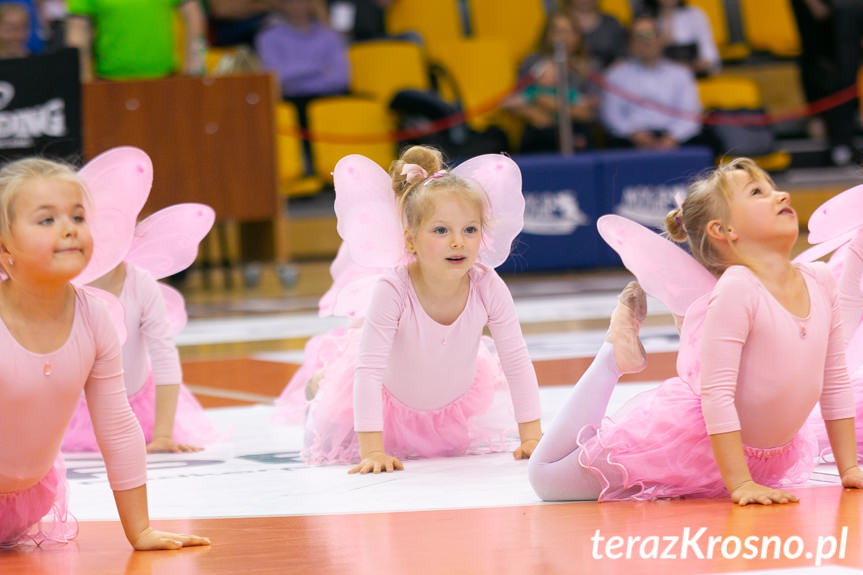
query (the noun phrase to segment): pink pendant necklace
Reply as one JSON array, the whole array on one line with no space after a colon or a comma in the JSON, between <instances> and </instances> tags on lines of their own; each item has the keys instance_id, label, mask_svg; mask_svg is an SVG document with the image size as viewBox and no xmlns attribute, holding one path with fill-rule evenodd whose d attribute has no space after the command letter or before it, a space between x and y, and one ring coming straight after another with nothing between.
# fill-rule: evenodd
<instances>
[{"instance_id":1,"label":"pink pendant necklace","mask_svg":"<svg viewBox=\"0 0 863 575\"><path fill-rule=\"evenodd\" d=\"M43 368L43 375L47 377L51 375L52 371L52 369L50 361L46 361Z\"/></svg>"}]
</instances>

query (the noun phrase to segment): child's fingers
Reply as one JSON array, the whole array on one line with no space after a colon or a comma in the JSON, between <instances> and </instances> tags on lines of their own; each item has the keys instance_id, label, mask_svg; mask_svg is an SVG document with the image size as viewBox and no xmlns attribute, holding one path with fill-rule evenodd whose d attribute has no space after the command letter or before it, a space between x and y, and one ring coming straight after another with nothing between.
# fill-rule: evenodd
<instances>
[{"instance_id":1,"label":"child's fingers","mask_svg":"<svg viewBox=\"0 0 863 575\"><path fill-rule=\"evenodd\" d=\"M173 534L173 533L169 535L174 539L180 541L183 547L211 545L209 538L188 534Z\"/></svg>"}]
</instances>

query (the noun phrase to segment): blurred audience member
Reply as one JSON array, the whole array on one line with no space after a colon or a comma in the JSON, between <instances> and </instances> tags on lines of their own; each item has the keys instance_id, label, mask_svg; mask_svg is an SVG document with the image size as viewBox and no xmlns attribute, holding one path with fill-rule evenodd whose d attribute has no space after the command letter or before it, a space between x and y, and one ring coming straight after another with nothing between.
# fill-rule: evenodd
<instances>
[{"instance_id":1,"label":"blurred audience member","mask_svg":"<svg viewBox=\"0 0 863 575\"><path fill-rule=\"evenodd\" d=\"M833 16L833 38L836 62L836 86L838 91L856 85L861 64L860 54L861 42L863 38L863 0L831 0ZM858 106L859 99L855 97L835 109L835 120L828 123L828 137L831 148L831 157L834 164L841 165L853 162L860 163L863 156L852 142L856 129L860 122Z\"/></svg>"},{"instance_id":2,"label":"blurred audience member","mask_svg":"<svg viewBox=\"0 0 863 575\"><path fill-rule=\"evenodd\" d=\"M587 148L590 128L595 116L598 101L595 87L586 79L590 66L587 55L569 12L559 11L551 15L546 26L540 51L526 58L519 71L522 77L528 74L536 79L534 83L504 102L504 108L526 121L520 147L522 153L559 151L558 86L557 65L554 60L555 44L561 44L566 53L568 78L568 115L573 131L573 145L575 149Z\"/></svg>"},{"instance_id":3,"label":"blurred audience member","mask_svg":"<svg viewBox=\"0 0 863 575\"><path fill-rule=\"evenodd\" d=\"M611 144L617 146L632 146L649 149L670 149L680 145L701 143L700 101L694 76L688 68L663 58L664 45L655 19L647 14L635 17L632 25L630 47L630 58L612 67L606 75L607 87L602 99L600 113L603 124L613 137Z\"/></svg>"},{"instance_id":4,"label":"blurred audience member","mask_svg":"<svg viewBox=\"0 0 863 575\"><path fill-rule=\"evenodd\" d=\"M802 81L807 101L811 103L854 85L856 81L860 64L860 45L863 34L863 3L858 0L791 0L801 41L801 53L799 60ZM832 164L842 166L861 159L861 153L853 145L854 132L859 122L857 104L857 97L850 101L826 111L810 121L810 130L816 137L826 130Z\"/></svg>"},{"instance_id":5,"label":"blurred audience member","mask_svg":"<svg viewBox=\"0 0 863 575\"><path fill-rule=\"evenodd\" d=\"M721 66L721 62L718 49L714 40L713 33L709 19L703 10L697 6L686 5L683 0L645 0L645 5L657 18L659 28L664 38L666 57L690 67L697 76L704 76L718 72Z\"/></svg>"},{"instance_id":6,"label":"blurred audience member","mask_svg":"<svg viewBox=\"0 0 863 575\"><path fill-rule=\"evenodd\" d=\"M330 23L333 28L345 34L353 41L363 41L387 37L385 22L385 10L396 0L329 0Z\"/></svg>"},{"instance_id":7,"label":"blurred audience member","mask_svg":"<svg viewBox=\"0 0 863 575\"><path fill-rule=\"evenodd\" d=\"M25 39L28 54L37 54L42 52L44 47L39 5L41 0L0 0L0 6L7 5L22 7L27 15L27 27L25 35Z\"/></svg>"},{"instance_id":8,"label":"blurred audience member","mask_svg":"<svg viewBox=\"0 0 863 575\"><path fill-rule=\"evenodd\" d=\"M52 52L66 47L65 38L65 25L67 14L66 0L41 0L41 13L46 31L46 35L44 49L47 52Z\"/></svg>"},{"instance_id":9,"label":"blurred audience member","mask_svg":"<svg viewBox=\"0 0 863 575\"><path fill-rule=\"evenodd\" d=\"M255 37L263 25L273 5L273 0L207 0L206 4L211 41L214 46L228 46L240 44L253 45Z\"/></svg>"},{"instance_id":10,"label":"blurred audience member","mask_svg":"<svg viewBox=\"0 0 863 575\"><path fill-rule=\"evenodd\" d=\"M347 90L349 81L349 70L345 44L341 36L319 20L319 13L313 0L276 0L278 12L258 35L255 40L256 49L265 67L275 73L280 83L282 95L287 98L316 96L330 94L343 93Z\"/></svg>"},{"instance_id":11,"label":"blurred audience member","mask_svg":"<svg viewBox=\"0 0 863 575\"><path fill-rule=\"evenodd\" d=\"M801 52L798 59L802 85L807 102L812 103L828 95L835 89L836 77L834 46L832 39L832 14L827 0L791 0L801 44ZM810 136L817 139L824 139L826 135L824 118L827 114L810 117L809 126Z\"/></svg>"},{"instance_id":12,"label":"blurred audience member","mask_svg":"<svg viewBox=\"0 0 863 575\"><path fill-rule=\"evenodd\" d=\"M604 69L616 60L625 57L627 40L626 31L617 19L598 10L598 0L563 0L563 5L570 13L591 58L596 59Z\"/></svg>"},{"instance_id":13,"label":"blurred audience member","mask_svg":"<svg viewBox=\"0 0 863 575\"><path fill-rule=\"evenodd\" d=\"M179 67L175 57L175 35L174 18L175 10L179 10L184 24L185 52L182 72L186 74L203 74L206 50L205 29L205 17L199 0L68 0L67 44L80 50L82 79L88 81L95 77L114 80L160 78L176 72Z\"/></svg>"},{"instance_id":14,"label":"blurred audience member","mask_svg":"<svg viewBox=\"0 0 863 575\"><path fill-rule=\"evenodd\" d=\"M27 44L30 33L30 16L25 5L17 3L2 3L0 7L0 58L20 58L28 56L30 52Z\"/></svg>"}]
</instances>

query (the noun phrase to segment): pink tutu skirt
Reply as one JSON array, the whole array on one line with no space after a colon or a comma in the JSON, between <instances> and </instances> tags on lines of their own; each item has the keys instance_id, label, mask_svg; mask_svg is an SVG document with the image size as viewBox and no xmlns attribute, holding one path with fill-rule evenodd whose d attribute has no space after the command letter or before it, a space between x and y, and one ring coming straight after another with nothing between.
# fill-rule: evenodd
<instances>
[{"instance_id":1,"label":"pink tutu skirt","mask_svg":"<svg viewBox=\"0 0 863 575\"><path fill-rule=\"evenodd\" d=\"M26 489L16 492L0 493L0 549L7 549L20 544L32 543L39 545L46 541L65 543L75 538L78 532L78 522L68 510L68 488L62 456L58 455L53 466L45 476L36 484Z\"/></svg>"},{"instance_id":2,"label":"pink tutu skirt","mask_svg":"<svg viewBox=\"0 0 863 575\"><path fill-rule=\"evenodd\" d=\"M461 396L442 408L431 410L420 410L407 406L384 390L383 395L384 445L387 453L400 458L420 458L485 453L508 450L518 444L515 420L502 368L490 345L490 339L484 337L479 348L476 372L472 386ZM307 374L314 373L316 365L325 369L317 393L307 407L305 440L302 456L307 463L316 465L359 462L360 458L357 434L353 426L353 381L361 329L346 329L339 334L328 334L315 344L321 355L306 362L310 365ZM295 384L304 388L305 380L291 382L287 391Z\"/></svg>"},{"instance_id":3,"label":"pink tutu skirt","mask_svg":"<svg viewBox=\"0 0 863 575\"><path fill-rule=\"evenodd\" d=\"M221 434L208 418L201 405L184 384L180 383L173 432L173 437L176 442L194 445L205 445L220 440ZM64 437L61 448L62 452L94 452L99 450L94 433L85 397L81 396ZM147 444L152 440L155 417L155 387L151 373L144 386L134 394L128 397L130 405L142 428Z\"/></svg>"},{"instance_id":4,"label":"pink tutu skirt","mask_svg":"<svg viewBox=\"0 0 863 575\"><path fill-rule=\"evenodd\" d=\"M728 496L714 457L701 408L701 398L681 378L672 378L662 383L659 387L636 396L611 417L605 417L599 426L586 426L579 431L579 464L596 475L603 488L598 500L648 500L662 498L695 497L714 498ZM804 485L814 468L818 444L809 426L804 425L795 437L785 445L767 449L744 446L745 457L754 481L776 488Z\"/></svg>"},{"instance_id":5,"label":"pink tutu skirt","mask_svg":"<svg viewBox=\"0 0 863 575\"><path fill-rule=\"evenodd\" d=\"M304 349L304 361L302 365L295 373L278 398L274 402L276 409L272 419L275 422L296 425L300 425L304 423L307 404L306 395L306 385L315 373L329 365L339 357L348 342L347 329L342 326L329 332L310 338ZM351 328L359 331L359 327Z\"/></svg>"}]
</instances>

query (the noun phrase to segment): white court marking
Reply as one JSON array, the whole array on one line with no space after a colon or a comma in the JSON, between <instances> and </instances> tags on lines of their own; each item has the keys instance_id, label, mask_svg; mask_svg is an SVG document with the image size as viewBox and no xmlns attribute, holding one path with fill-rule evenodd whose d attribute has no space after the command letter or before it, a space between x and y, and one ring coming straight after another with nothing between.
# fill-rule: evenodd
<instances>
[{"instance_id":1,"label":"white court marking","mask_svg":"<svg viewBox=\"0 0 863 575\"><path fill-rule=\"evenodd\" d=\"M291 313L293 314L226 318L191 319L183 330L174 337L178 346L287 339L313 336L346 324L347 319L333 317L321 318L315 313ZM515 301L516 310L521 324L603 319L608 319L617 302L617 293L529 298L521 298ZM670 312L660 301L648 297L648 315L666 315Z\"/></svg>"},{"instance_id":2,"label":"white court marking","mask_svg":"<svg viewBox=\"0 0 863 575\"><path fill-rule=\"evenodd\" d=\"M308 467L298 459L298 452L302 444L302 428L269 423L273 408L266 406L251 406L207 410L219 428L232 430L230 440L195 454L156 454L148 456L148 489L151 518L162 519L276 516L409 511L528 505L541 503L527 482L525 461L515 461L509 453L406 461L406 471L392 474L353 476L347 474L348 466ZM98 455L71 454L66 457L71 489L70 509L81 521L116 520L117 514L102 462ZM547 429L554 415L571 390L569 386L541 387L543 428ZM657 383L629 383L616 386L608 409L611 414L633 395L652 387ZM814 483L838 483L838 478L829 466L821 466Z\"/></svg>"}]
</instances>

